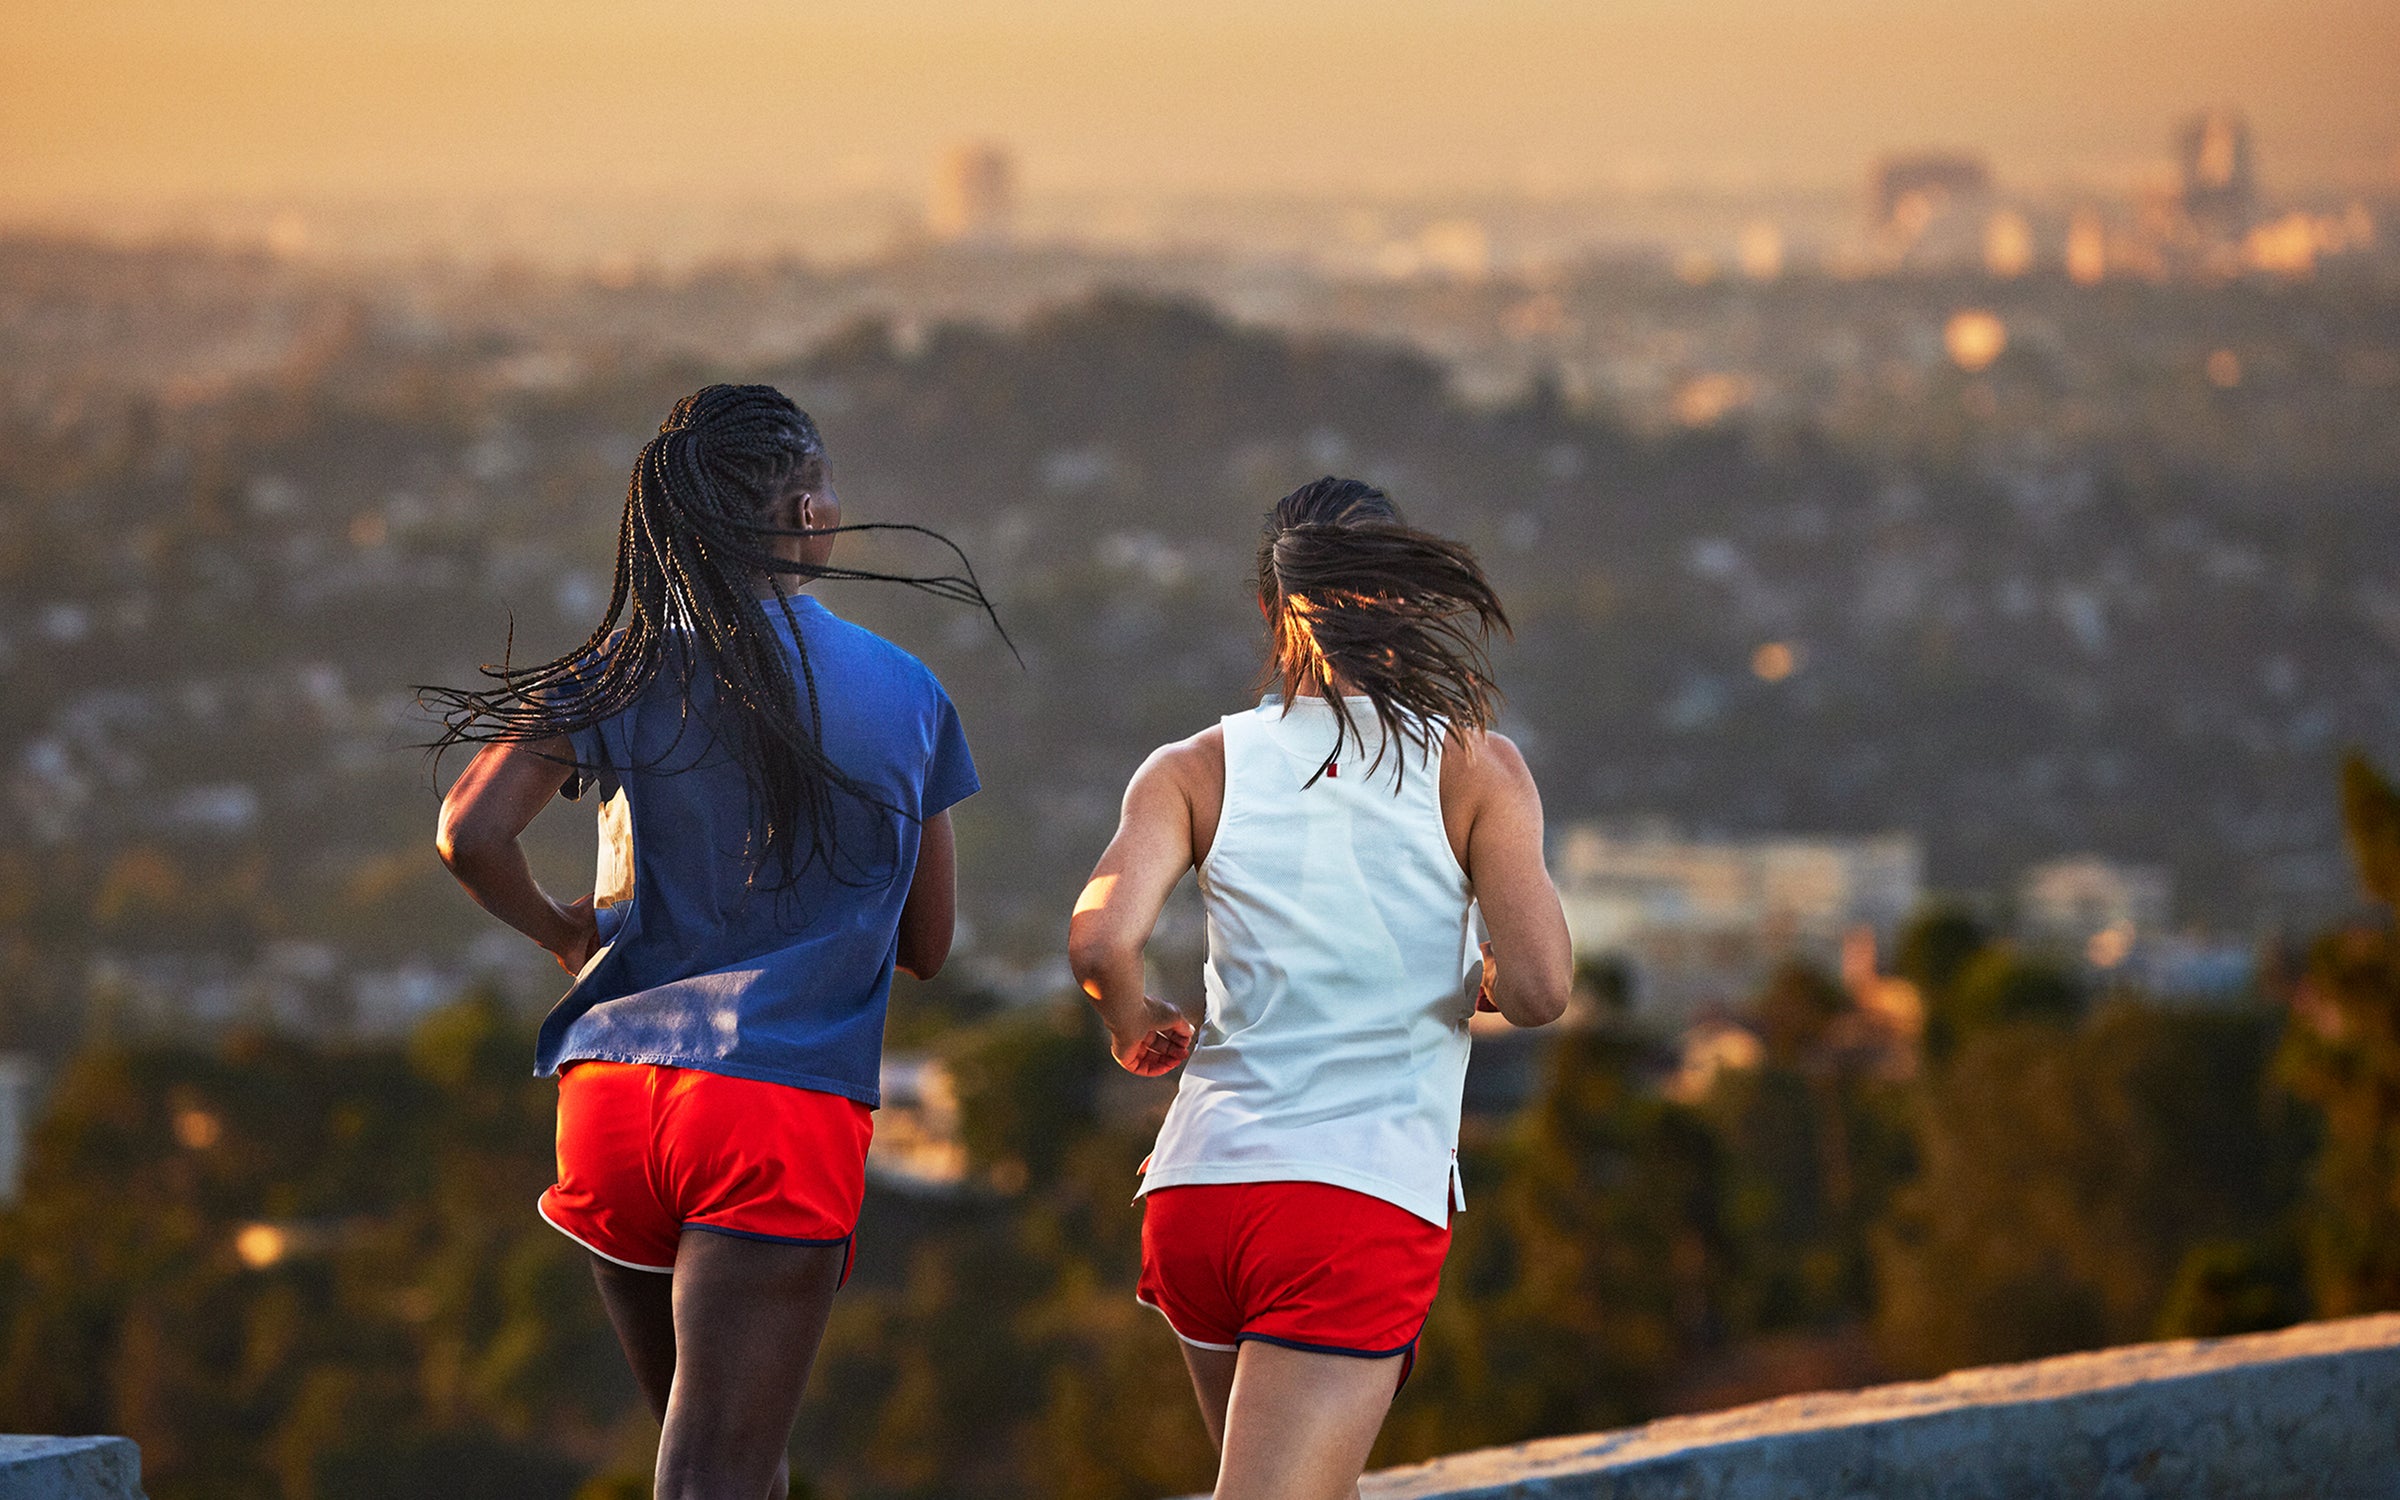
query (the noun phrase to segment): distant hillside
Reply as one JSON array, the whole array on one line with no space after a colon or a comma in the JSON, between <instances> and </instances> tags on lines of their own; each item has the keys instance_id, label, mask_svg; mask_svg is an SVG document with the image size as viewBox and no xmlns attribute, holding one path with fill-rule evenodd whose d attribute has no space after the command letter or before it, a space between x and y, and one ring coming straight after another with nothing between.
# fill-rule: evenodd
<instances>
[{"instance_id":1,"label":"distant hillside","mask_svg":"<svg viewBox=\"0 0 2400 1500\"><path fill-rule=\"evenodd\" d=\"M2003 886L2026 861L2077 848L2173 864L2192 914L2236 929L2344 900L2330 796L2332 755L2346 741L2388 748L2400 734L2400 531L2388 525L2400 478L2376 491L2242 493L2159 461L2073 453L1972 470L1940 461L1871 464L1801 433L1770 440L1726 432L1644 441L1544 393L1500 411L1461 408L1433 364L1384 349L1237 329L1193 307L1105 299L1056 312L1014 335L947 329L905 358L867 329L827 346L796 376L822 411L859 508L930 518L970 538L1028 647L1029 675L991 670L989 647L927 646L985 728L1009 847L1066 861L1103 838L1117 788L1144 748L1244 699L1257 633L1245 591L1257 519L1277 493L1324 470L1356 471L1387 485L1417 520L1472 539L1504 587L1519 630L1503 660L1512 720L1542 775L1553 819L1657 813L1713 829L1919 830L1943 884ZM1756 651L1789 642L1797 667L1779 683L1754 674ZM906 611L862 597L860 610L896 622ZM1010 785L1041 789L1010 809Z\"/></svg>"},{"instance_id":2,"label":"distant hillside","mask_svg":"<svg viewBox=\"0 0 2400 1500\"><path fill-rule=\"evenodd\" d=\"M298 282L271 267L128 258L16 293L0 335L10 397L0 417L0 752L15 810L0 838L0 981L29 1000L14 1024L37 1037L72 1031L86 1000L342 1016L495 964L523 989L552 983L487 930L430 857L432 787L411 751L405 684L462 680L514 630L518 656L563 649L597 621L627 465L675 395L711 378L781 381L821 418L850 517L937 524L967 547L1025 657L1021 670L983 624L955 608L875 585L828 587L827 600L924 654L959 698L989 789L960 812L969 918L985 951L1030 963L1055 947L1074 888L1108 833L1123 780L1149 748L1249 699L1259 633L1247 590L1257 519L1281 492L1327 471L1383 482L1416 520L1472 540L1500 582L1518 626L1500 669L1554 820L1662 814L1702 829L1920 832L1943 885L2003 887L2026 861L2080 849L2173 865L2187 914L2233 931L2322 912L2347 901L2330 790L2339 748L2400 749L2400 474L2319 489L2187 472L2173 453L2037 448L2000 463L1931 440L1920 458L1866 457L1801 431L1642 437L1541 387L1502 409L1460 402L1440 366L1398 347L1240 327L1198 305L1104 295L1011 328L853 324L800 359L716 367L638 353L595 302L588 335L548 315L511 334L501 304L471 328L418 314L403 291ZM117 361L139 358L153 301L162 359L213 349L165 388L71 356L75 317L105 328ZM577 880L589 840L575 810L545 821L544 869ZM1790 675L1762 681L1753 659L1770 642L1790 647Z\"/></svg>"}]
</instances>

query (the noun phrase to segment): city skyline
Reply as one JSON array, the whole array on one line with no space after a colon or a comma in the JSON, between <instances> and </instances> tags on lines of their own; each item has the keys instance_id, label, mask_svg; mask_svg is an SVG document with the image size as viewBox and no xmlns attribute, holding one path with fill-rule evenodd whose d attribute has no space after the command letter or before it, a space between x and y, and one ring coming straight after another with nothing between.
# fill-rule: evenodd
<instances>
[{"instance_id":1,"label":"city skyline","mask_svg":"<svg viewBox=\"0 0 2400 1500\"><path fill-rule=\"evenodd\" d=\"M1087 3L822 5L803 16L748 0L517 5L498 15L449 0L405 9L269 0L205 8L135 0L90 11L9 6L10 47L0 58L0 145L12 162L0 212L65 212L241 197L459 200L520 194L585 201L651 195L780 201L863 192L922 192L943 152L964 137L998 137L1017 151L1027 193L1557 194L1689 185L1720 190L1854 188L1871 158L1891 150L1946 148L1980 153L2012 185L2129 185L2161 176L2173 123L2207 105L2239 106L2259 132L2262 178L2271 191L2370 190L2400 181L2400 11L2358 0L2059 3L2028 0L1965 8L1875 0L1803 8L1772 0L1620 5L1601 15L1532 0L1382 5L1326 0L1298 12L1239 2L1198 14Z\"/></svg>"}]
</instances>

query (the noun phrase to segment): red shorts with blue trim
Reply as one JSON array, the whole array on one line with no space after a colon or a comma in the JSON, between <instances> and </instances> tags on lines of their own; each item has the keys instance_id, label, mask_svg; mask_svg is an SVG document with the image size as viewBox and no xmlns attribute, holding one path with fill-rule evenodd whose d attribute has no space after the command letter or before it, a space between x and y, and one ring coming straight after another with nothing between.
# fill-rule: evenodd
<instances>
[{"instance_id":1,"label":"red shorts with blue trim","mask_svg":"<svg viewBox=\"0 0 2400 1500\"><path fill-rule=\"evenodd\" d=\"M1138 1299L1161 1312L1184 1343L1229 1352L1248 1339L1309 1351L1363 1358L1405 1357L1401 1381L1412 1367L1416 1341L1436 1295L1451 1232L1380 1198L1306 1180L1172 1186L1146 1193Z\"/></svg>"},{"instance_id":2,"label":"red shorts with blue trim","mask_svg":"<svg viewBox=\"0 0 2400 1500\"><path fill-rule=\"evenodd\" d=\"M847 1279L863 1197L872 1114L864 1103L833 1094L690 1069L583 1060L560 1074L556 1147L559 1177L538 1202L546 1221L603 1258L632 1269L671 1273L681 1235L689 1229L796 1246L848 1246L843 1275Z\"/></svg>"}]
</instances>

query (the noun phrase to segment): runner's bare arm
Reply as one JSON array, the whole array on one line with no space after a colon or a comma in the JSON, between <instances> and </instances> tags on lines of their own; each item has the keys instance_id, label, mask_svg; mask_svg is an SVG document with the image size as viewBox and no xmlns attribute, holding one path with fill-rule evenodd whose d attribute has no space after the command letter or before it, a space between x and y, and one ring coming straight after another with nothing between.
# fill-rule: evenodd
<instances>
[{"instance_id":1,"label":"runner's bare arm","mask_svg":"<svg viewBox=\"0 0 2400 1500\"><path fill-rule=\"evenodd\" d=\"M1468 821L1462 859L1490 936L1486 956L1486 992L1495 1008L1512 1024L1529 1027L1548 1024L1564 1013L1571 986L1571 944L1561 905L1544 863L1542 808L1538 789L1517 747L1502 734L1476 735L1472 753L1459 765Z\"/></svg>"},{"instance_id":2,"label":"runner's bare arm","mask_svg":"<svg viewBox=\"0 0 2400 1500\"><path fill-rule=\"evenodd\" d=\"M590 895L563 905L540 889L517 840L572 772L573 752L568 739L562 736L532 743L486 745L445 794L437 825L436 848L444 864L479 905L553 954L569 974L581 971L598 939Z\"/></svg>"},{"instance_id":3,"label":"runner's bare arm","mask_svg":"<svg viewBox=\"0 0 2400 1500\"><path fill-rule=\"evenodd\" d=\"M1194 757L1192 741L1155 751L1134 776L1125 795L1120 826L1075 905L1070 925L1069 956L1076 977L1111 1034L1113 1055L1130 1071L1148 1076L1168 1072L1189 1053L1194 1028L1170 1005L1145 995L1142 953L1168 896L1195 859L1190 791L1186 784Z\"/></svg>"},{"instance_id":4,"label":"runner's bare arm","mask_svg":"<svg viewBox=\"0 0 2400 1500\"><path fill-rule=\"evenodd\" d=\"M951 947L955 926L955 840L949 812L945 811L923 820L917 867L899 920L897 966L919 980L929 980L943 967Z\"/></svg>"}]
</instances>

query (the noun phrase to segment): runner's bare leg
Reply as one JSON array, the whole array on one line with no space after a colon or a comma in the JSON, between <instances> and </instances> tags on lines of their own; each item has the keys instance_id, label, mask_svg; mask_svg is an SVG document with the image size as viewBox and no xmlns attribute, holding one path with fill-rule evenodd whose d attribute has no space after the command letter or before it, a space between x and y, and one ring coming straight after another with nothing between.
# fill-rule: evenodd
<instances>
[{"instance_id":1,"label":"runner's bare leg","mask_svg":"<svg viewBox=\"0 0 2400 1500\"><path fill-rule=\"evenodd\" d=\"M1365 1359L1295 1350L1250 1339L1234 1354L1182 1345L1205 1421L1222 1454L1215 1500L1356 1500L1358 1479L1398 1386L1403 1358Z\"/></svg>"},{"instance_id":2,"label":"runner's bare leg","mask_svg":"<svg viewBox=\"0 0 2400 1500\"><path fill-rule=\"evenodd\" d=\"M628 1360L662 1427L656 1482L657 1500L780 1500L788 1489L789 1433L840 1281L847 1248L784 1245L694 1230L683 1234L673 1276L638 1272L600 1261L594 1272Z\"/></svg>"}]
</instances>

